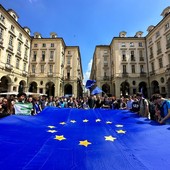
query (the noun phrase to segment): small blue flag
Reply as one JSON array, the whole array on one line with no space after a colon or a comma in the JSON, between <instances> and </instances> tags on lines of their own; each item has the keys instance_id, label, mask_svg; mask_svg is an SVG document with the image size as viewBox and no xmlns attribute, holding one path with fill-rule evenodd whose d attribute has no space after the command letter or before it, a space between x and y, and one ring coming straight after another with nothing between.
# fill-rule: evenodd
<instances>
[{"instance_id":1,"label":"small blue flag","mask_svg":"<svg viewBox=\"0 0 170 170\"><path fill-rule=\"evenodd\" d=\"M93 95L99 94L103 92L98 86L90 93Z\"/></svg>"},{"instance_id":2,"label":"small blue flag","mask_svg":"<svg viewBox=\"0 0 170 170\"><path fill-rule=\"evenodd\" d=\"M96 80L87 80L85 88L86 86L87 89L91 89L91 88L96 82Z\"/></svg>"}]
</instances>

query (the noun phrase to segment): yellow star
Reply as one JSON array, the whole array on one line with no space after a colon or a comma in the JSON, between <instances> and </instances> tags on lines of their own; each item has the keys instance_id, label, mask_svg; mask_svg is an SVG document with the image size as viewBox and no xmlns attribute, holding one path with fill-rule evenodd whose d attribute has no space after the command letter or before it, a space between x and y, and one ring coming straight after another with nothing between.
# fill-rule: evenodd
<instances>
[{"instance_id":1,"label":"yellow star","mask_svg":"<svg viewBox=\"0 0 170 170\"><path fill-rule=\"evenodd\" d=\"M60 136L56 135L54 139L61 141L62 140L66 140L66 138L62 135Z\"/></svg>"},{"instance_id":2,"label":"yellow star","mask_svg":"<svg viewBox=\"0 0 170 170\"><path fill-rule=\"evenodd\" d=\"M101 119L96 119L96 122L101 122Z\"/></svg>"},{"instance_id":3,"label":"yellow star","mask_svg":"<svg viewBox=\"0 0 170 170\"><path fill-rule=\"evenodd\" d=\"M112 122L108 121L107 120L106 124L112 124Z\"/></svg>"},{"instance_id":4,"label":"yellow star","mask_svg":"<svg viewBox=\"0 0 170 170\"><path fill-rule=\"evenodd\" d=\"M117 130L117 133L121 133L125 134L127 132L123 130Z\"/></svg>"},{"instance_id":5,"label":"yellow star","mask_svg":"<svg viewBox=\"0 0 170 170\"><path fill-rule=\"evenodd\" d=\"M124 126L120 124L118 124L114 126L118 127L122 127Z\"/></svg>"},{"instance_id":6,"label":"yellow star","mask_svg":"<svg viewBox=\"0 0 170 170\"><path fill-rule=\"evenodd\" d=\"M49 130L46 132L54 133L58 131L55 130Z\"/></svg>"},{"instance_id":7,"label":"yellow star","mask_svg":"<svg viewBox=\"0 0 170 170\"><path fill-rule=\"evenodd\" d=\"M62 125L63 125L67 124L64 122L59 123Z\"/></svg>"},{"instance_id":8,"label":"yellow star","mask_svg":"<svg viewBox=\"0 0 170 170\"><path fill-rule=\"evenodd\" d=\"M83 122L88 122L90 120L84 119Z\"/></svg>"},{"instance_id":9,"label":"yellow star","mask_svg":"<svg viewBox=\"0 0 170 170\"><path fill-rule=\"evenodd\" d=\"M55 126L47 126L52 129L53 128L55 128Z\"/></svg>"},{"instance_id":10,"label":"yellow star","mask_svg":"<svg viewBox=\"0 0 170 170\"><path fill-rule=\"evenodd\" d=\"M74 120L69 121L72 123L76 123L76 121Z\"/></svg>"},{"instance_id":11,"label":"yellow star","mask_svg":"<svg viewBox=\"0 0 170 170\"><path fill-rule=\"evenodd\" d=\"M117 139L111 136L105 136L105 140L111 141L115 141L113 140Z\"/></svg>"},{"instance_id":12,"label":"yellow star","mask_svg":"<svg viewBox=\"0 0 170 170\"><path fill-rule=\"evenodd\" d=\"M82 141L78 141L80 142L79 145L82 145L86 147L90 144L92 144L86 140Z\"/></svg>"}]
</instances>

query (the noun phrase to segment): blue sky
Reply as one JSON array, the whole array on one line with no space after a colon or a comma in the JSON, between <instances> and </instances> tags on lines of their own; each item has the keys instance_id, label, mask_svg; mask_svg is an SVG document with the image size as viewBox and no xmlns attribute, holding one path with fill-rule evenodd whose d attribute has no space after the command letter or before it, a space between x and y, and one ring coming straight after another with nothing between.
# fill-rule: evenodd
<instances>
[{"instance_id":1,"label":"blue sky","mask_svg":"<svg viewBox=\"0 0 170 170\"><path fill-rule=\"evenodd\" d=\"M119 36L119 32L123 31L127 31L127 36L134 36L137 31L144 31L143 37L147 34L147 30L148 26L152 25L156 25L162 18L160 15L165 8L170 5L170 0L139 0L141 1L133 0L0 0L0 3L7 9L13 9L19 16L19 22L21 26L28 26L31 30L31 36L36 32L40 32L43 37L49 37L51 32L56 32L58 36L63 38L67 46L79 46L82 60L83 71L85 82L89 78L93 55L96 45L109 45L113 37Z\"/></svg>"}]
</instances>

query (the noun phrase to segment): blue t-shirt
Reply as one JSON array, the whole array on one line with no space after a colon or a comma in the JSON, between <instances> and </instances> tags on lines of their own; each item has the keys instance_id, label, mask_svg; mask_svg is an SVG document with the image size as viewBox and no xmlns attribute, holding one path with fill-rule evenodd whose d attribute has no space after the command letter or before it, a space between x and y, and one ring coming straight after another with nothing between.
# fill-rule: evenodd
<instances>
[{"instance_id":1,"label":"blue t-shirt","mask_svg":"<svg viewBox=\"0 0 170 170\"><path fill-rule=\"evenodd\" d=\"M164 112L164 116L165 118L168 114L168 110L170 109L170 101L169 100L165 100L162 104L163 114ZM170 124L170 118L166 120L165 123L166 124Z\"/></svg>"}]
</instances>

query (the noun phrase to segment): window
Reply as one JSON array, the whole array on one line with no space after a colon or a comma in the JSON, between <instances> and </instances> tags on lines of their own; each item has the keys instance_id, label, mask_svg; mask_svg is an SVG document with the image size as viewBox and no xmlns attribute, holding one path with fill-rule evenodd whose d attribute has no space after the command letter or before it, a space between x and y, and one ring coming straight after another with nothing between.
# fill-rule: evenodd
<instances>
[{"instance_id":1,"label":"window","mask_svg":"<svg viewBox=\"0 0 170 170\"><path fill-rule=\"evenodd\" d=\"M54 51L50 51L50 60L53 60L54 56Z\"/></svg>"},{"instance_id":2,"label":"window","mask_svg":"<svg viewBox=\"0 0 170 170\"><path fill-rule=\"evenodd\" d=\"M44 73L44 65L41 65L41 73Z\"/></svg>"},{"instance_id":3,"label":"window","mask_svg":"<svg viewBox=\"0 0 170 170\"><path fill-rule=\"evenodd\" d=\"M35 65L32 65L32 73L35 73Z\"/></svg>"},{"instance_id":4,"label":"window","mask_svg":"<svg viewBox=\"0 0 170 170\"><path fill-rule=\"evenodd\" d=\"M165 26L165 31L169 29L170 25L168 22Z\"/></svg>"},{"instance_id":5,"label":"window","mask_svg":"<svg viewBox=\"0 0 170 170\"><path fill-rule=\"evenodd\" d=\"M123 65L123 73L126 74L127 73L126 69L126 65Z\"/></svg>"},{"instance_id":6,"label":"window","mask_svg":"<svg viewBox=\"0 0 170 170\"><path fill-rule=\"evenodd\" d=\"M33 61L36 61L37 53L37 51L33 51Z\"/></svg>"},{"instance_id":7,"label":"window","mask_svg":"<svg viewBox=\"0 0 170 170\"><path fill-rule=\"evenodd\" d=\"M28 45L28 40L26 38L26 45Z\"/></svg>"},{"instance_id":8,"label":"window","mask_svg":"<svg viewBox=\"0 0 170 170\"><path fill-rule=\"evenodd\" d=\"M5 18L1 13L0 15L0 20L3 24L5 19Z\"/></svg>"},{"instance_id":9,"label":"window","mask_svg":"<svg viewBox=\"0 0 170 170\"><path fill-rule=\"evenodd\" d=\"M142 42L139 42L139 47L142 47L143 46Z\"/></svg>"},{"instance_id":10,"label":"window","mask_svg":"<svg viewBox=\"0 0 170 170\"><path fill-rule=\"evenodd\" d=\"M2 41L3 34L3 30L0 26L0 38Z\"/></svg>"},{"instance_id":11,"label":"window","mask_svg":"<svg viewBox=\"0 0 170 170\"><path fill-rule=\"evenodd\" d=\"M51 43L51 47L54 47L54 43Z\"/></svg>"},{"instance_id":12,"label":"window","mask_svg":"<svg viewBox=\"0 0 170 170\"><path fill-rule=\"evenodd\" d=\"M34 44L34 47L38 47L38 44Z\"/></svg>"},{"instance_id":13,"label":"window","mask_svg":"<svg viewBox=\"0 0 170 170\"><path fill-rule=\"evenodd\" d=\"M157 54L160 54L161 52L161 45L159 40L157 43Z\"/></svg>"},{"instance_id":14,"label":"window","mask_svg":"<svg viewBox=\"0 0 170 170\"><path fill-rule=\"evenodd\" d=\"M150 59L153 58L153 49L154 48L150 47Z\"/></svg>"},{"instance_id":15,"label":"window","mask_svg":"<svg viewBox=\"0 0 170 170\"><path fill-rule=\"evenodd\" d=\"M21 42L18 42L18 49L17 49L20 53L21 51Z\"/></svg>"},{"instance_id":16,"label":"window","mask_svg":"<svg viewBox=\"0 0 170 170\"><path fill-rule=\"evenodd\" d=\"M67 79L70 79L70 72L67 72Z\"/></svg>"},{"instance_id":17,"label":"window","mask_svg":"<svg viewBox=\"0 0 170 170\"><path fill-rule=\"evenodd\" d=\"M67 65L70 65L71 61L70 62L71 58L69 56L67 59Z\"/></svg>"},{"instance_id":18,"label":"window","mask_svg":"<svg viewBox=\"0 0 170 170\"><path fill-rule=\"evenodd\" d=\"M125 61L126 61L126 51L122 51L122 60Z\"/></svg>"},{"instance_id":19,"label":"window","mask_svg":"<svg viewBox=\"0 0 170 170\"><path fill-rule=\"evenodd\" d=\"M71 54L71 51L68 51L68 54Z\"/></svg>"},{"instance_id":20,"label":"window","mask_svg":"<svg viewBox=\"0 0 170 170\"><path fill-rule=\"evenodd\" d=\"M167 41L166 47L167 49L170 48L170 35L169 33L166 37L166 43Z\"/></svg>"},{"instance_id":21,"label":"window","mask_svg":"<svg viewBox=\"0 0 170 170\"><path fill-rule=\"evenodd\" d=\"M163 68L163 63L162 58L159 58L158 62L159 60L159 68Z\"/></svg>"},{"instance_id":22,"label":"window","mask_svg":"<svg viewBox=\"0 0 170 170\"><path fill-rule=\"evenodd\" d=\"M22 35L23 34L19 33L19 39L22 40Z\"/></svg>"},{"instance_id":23,"label":"window","mask_svg":"<svg viewBox=\"0 0 170 170\"><path fill-rule=\"evenodd\" d=\"M135 73L135 65L133 65L131 66L132 72L133 73Z\"/></svg>"},{"instance_id":24,"label":"window","mask_svg":"<svg viewBox=\"0 0 170 170\"><path fill-rule=\"evenodd\" d=\"M44 43L43 42L42 47L46 47L46 44Z\"/></svg>"},{"instance_id":25,"label":"window","mask_svg":"<svg viewBox=\"0 0 170 170\"><path fill-rule=\"evenodd\" d=\"M26 46L25 51L25 57L29 56L28 55L28 48Z\"/></svg>"},{"instance_id":26,"label":"window","mask_svg":"<svg viewBox=\"0 0 170 170\"><path fill-rule=\"evenodd\" d=\"M140 65L140 73L144 73L144 66L142 65Z\"/></svg>"},{"instance_id":27,"label":"window","mask_svg":"<svg viewBox=\"0 0 170 170\"><path fill-rule=\"evenodd\" d=\"M104 54L108 54L108 51L106 50L104 50Z\"/></svg>"},{"instance_id":28,"label":"window","mask_svg":"<svg viewBox=\"0 0 170 170\"><path fill-rule=\"evenodd\" d=\"M14 32L15 27L12 25L11 26L11 31Z\"/></svg>"},{"instance_id":29,"label":"window","mask_svg":"<svg viewBox=\"0 0 170 170\"><path fill-rule=\"evenodd\" d=\"M151 69L153 73L155 69L154 68L154 63L152 61L151 65Z\"/></svg>"},{"instance_id":30,"label":"window","mask_svg":"<svg viewBox=\"0 0 170 170\"><path fill-rule=\"evenodd\" d=\"M125 42L122 42L121 47L126 47Z\"/></svg>"},{"instance_id":31,"label":"window","mask_svg":"<svg viewBox=\"0 0 170 170\"><path fill-rule=\"evenodd\" d=\"M156 32L156 38L160 36L160 32L158 32L160 31Z\"/></svg>"},{"instance_id":32,"label":"window","mask_svg":"<svg viewBox=\"0 0 170 170\"><path fill-rule=\"evenodd\" d=\"M20 61L17 57L16 62L16 68L19 69L19 63Z\"/></svg>"},{"instance_id":33,"label":"window","mask_svg":"<svg viewBox=\"0 0 170 170\"><path fill-rule=\"evenodd\" d=\"M130 47L134 47L134 43L132 42L130 42Z\"/></svg>"},{"instance_id":34,"label":"window","mask_svg":"<svg viewBox=\"0 0 170 170\"><path fill-rule=\"evenodd\" d=\"M45 51L42 51L42 61L45 61Z\"/></svg>"},{"instance_id":35,"label":"window","mask_svg":"<svg viewBox=\"0 0 170 170\"><path fill-rule=\"evenodd\" d=\"M10 35L9 42L9 46L13 47L13 37L14 36Z\"/></svg>"},{"instance_id":36,"label":"window","mask_svg":"<svg viewBox=\"0 0 170 170\"><path fill-rule=\"evenodd\" d=\"M50 65L49 72L52 73L53 73L53 65Z\"/></svg>"},{"instance_id":37,"label":"window","mask_svg":"<svg viewBox=\"0 0 170 170\"><path fill-rule=\"evenodd\" d=\"M131 51L131 61L135 61L134 52L135 51Z\"/></svg>"},{"instance_id":38,"label":"window","mask_svg":"<svg viewBox=\"0 0 170 170\"><path fill-rule=\"evenodd\" d=\"M7 56L7 64L10 64L11 62L11 55L9 53Z\"/></svg>"},{"instance_id":39,"label":"window","mask_svg":"<svg viewBox=\"0 0 170 170\"><path fill-rule=\"evenodd\" d=\"M108 57L104 56L104 65L107 65L108 63L107 58Z\"/></svg>"},{"instance_id":40,"label":"window","mask_svg":"<svg viewBox=\"0 0 170 170\"><path fill-rule=\"evenodd\" d=\"M26 63L24 63L23 66L23 71L26 71Z\"/></svg>"},{"instance_id":41,"label":"window","mask_svg":"<svg viewBox=\"0 0 170 170\"><path fill-rule=\"evenodd\" d=\"M143 52L141 49L139 52L139 59L140 61L144 61Z\"/></svg>"}]
</instances>

